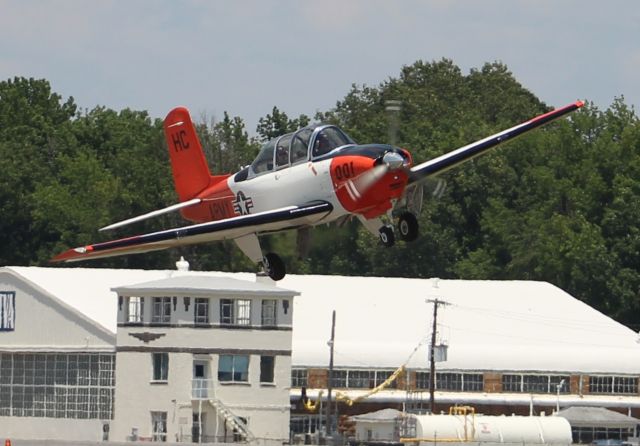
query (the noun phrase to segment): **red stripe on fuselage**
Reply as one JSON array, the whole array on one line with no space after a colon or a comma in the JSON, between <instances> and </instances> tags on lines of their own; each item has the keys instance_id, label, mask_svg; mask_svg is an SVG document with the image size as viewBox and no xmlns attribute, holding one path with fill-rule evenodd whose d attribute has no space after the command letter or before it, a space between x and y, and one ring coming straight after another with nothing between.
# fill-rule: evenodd
<instances>
[{"instance_id":1,"label":"red stripe on fuselage","mask_svg":"<svg viewBox=\"0 0 640 446\"><path fill-rule=\"evenodd\" d=\"M227 177L222 180L217 182L200 193L197 198L201 198L203 202L198 205L186 208L181 211L182 216L187 220L198 223L220 220L238 216L234 209L233 201L235 200L235 196L229 187Z\"/></svg>"}]
</instances>

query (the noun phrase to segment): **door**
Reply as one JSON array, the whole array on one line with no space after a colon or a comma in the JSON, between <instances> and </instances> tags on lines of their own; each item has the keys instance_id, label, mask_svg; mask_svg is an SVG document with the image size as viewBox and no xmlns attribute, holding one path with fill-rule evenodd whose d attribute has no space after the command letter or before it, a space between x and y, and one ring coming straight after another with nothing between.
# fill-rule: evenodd
<instances>
[{"instance_id":1,"label":"door","mask_svg":"<svg viewBox=\"0 0 640 446\"><path fill-rule=\"evenodd\" d=\"M195 360L193 364L193 399L209 399L209 391L208 393L210 379L209 381L208 376L208 361L199 360Z\"/></svg>"}]
</instances>

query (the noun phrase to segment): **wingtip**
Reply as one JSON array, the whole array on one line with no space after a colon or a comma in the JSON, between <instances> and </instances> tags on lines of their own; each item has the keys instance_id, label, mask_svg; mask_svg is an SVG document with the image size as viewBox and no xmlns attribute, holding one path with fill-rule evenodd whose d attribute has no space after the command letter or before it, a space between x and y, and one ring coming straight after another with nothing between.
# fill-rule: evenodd
<instances>
[{"instance_id":1,"label":"wingtip","mask_svg":"<svg viewBox=\"0 0 640 446\"><path fill-rule=\"evenodd\" d=\"M93 247L90 245L81 247L73 248L63 252L57 255L50 260L51 263L55 263L68 262L80 259L89 253L93 251Z\"/></svg>"},{"instance_id":2,"label":"wingtip","mask_svg":"<svg viewBox=\"0 0 640 446\"><path fill-rule=\"evenodd\" d=\"M579 108L584 106L585 105L585 101L581 100L577 100L575 103L575 105Z\"/></svg>"}]
</instances>

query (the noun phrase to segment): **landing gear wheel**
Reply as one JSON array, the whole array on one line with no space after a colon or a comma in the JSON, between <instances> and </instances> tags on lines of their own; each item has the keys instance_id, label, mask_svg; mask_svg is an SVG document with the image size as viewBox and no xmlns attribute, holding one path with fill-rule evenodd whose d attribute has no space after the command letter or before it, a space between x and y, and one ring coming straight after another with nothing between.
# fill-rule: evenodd
<instances>
[{"instance_id":1,"label":"landing gear wheel","mask_svg":"<svg viewBox=\"0 0 640 446\"><path fill-rule=\"evenodd\" d=\"M418 237L419 229L419 225L417 219L415 215L409 212L405 212L400 215L398 225L398 231L401 239L406 242L414 241Z\"/></svg>"},{"instance_id":2,"label":"landing gear wheel","mask_svg":"<svg viewBox=\"0 0 640 446\"><path fill-rule=\"evenodd\" d=\"M263 267L265 272L272 280L277 281L283 279L286 273L284 262L282 260L277 254L273 253L268 253L264 256L263 263Z\"/></svg>"},{"instance_id":3,"label":"landing gear wheel","mask_svg":"<svg viewBox=\"0 0 640 446\"><path fill-rule=\"evenodd\" d=\"M384 226L379 229L379 237L381 242L385 247L389 247L393 246L395 242L395 238L392 226Z\"/></svg>"}]
</instances>

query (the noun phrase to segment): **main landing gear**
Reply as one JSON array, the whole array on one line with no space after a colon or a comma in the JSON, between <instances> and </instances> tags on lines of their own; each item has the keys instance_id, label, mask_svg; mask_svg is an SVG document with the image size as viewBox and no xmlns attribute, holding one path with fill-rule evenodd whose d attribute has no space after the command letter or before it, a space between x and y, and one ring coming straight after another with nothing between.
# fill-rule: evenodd
<instances>
[{"instance_id":1,"label":"main landing gear","mask_svg":"<svg viewBox=\"0 0 640 446\"><path fill-rule=\"evenodd\" d=\"M262 266L264 271L272 280L277 281L283 279L286 274L286 271L284 263L278 255L274 253L267 253L264 257L262 262Z\"/></svg>"},{"instance_id":2,"label":"main landing gear","mask_svg":"<svg viewBox=\"0 0 640 446\"><path fill-rule=\"evenodd\" d=\"M419 231L419 225L416 217L413 213L409 212L404 212L399 216L398 227L398 231L402 240L406 242L414 241L418 237Z\"/></svg>"},{"instance_id":3,"label":"main landing gear","mask_svg":"<svg viewBox=\"0 0 640 446\"><path fill-rule=\"evenodd\" d=\"M261 265L262 269L272 280L277 281L283 279L286 274L286 269L283 261L276 253L268 253L263 256L257 235L255 234L249 234L235 239L233 239L242 252L250 259L257 264Z\"/></svg>"}]
</instances>

